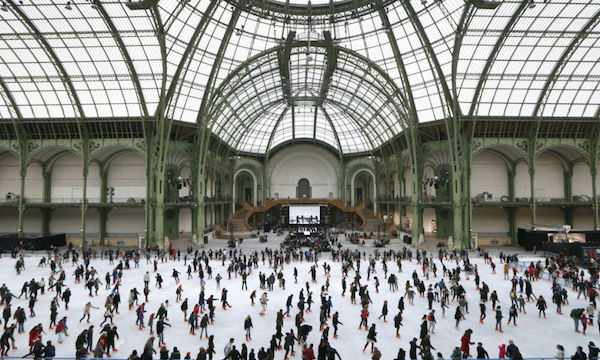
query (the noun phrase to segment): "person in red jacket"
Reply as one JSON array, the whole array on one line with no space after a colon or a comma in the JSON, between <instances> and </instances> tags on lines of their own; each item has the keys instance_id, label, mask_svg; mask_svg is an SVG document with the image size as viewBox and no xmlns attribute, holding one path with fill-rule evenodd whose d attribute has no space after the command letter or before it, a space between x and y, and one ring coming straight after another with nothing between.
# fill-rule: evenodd
<instances>
[{"instance_id":1,"label":"person in red jacket","mask_svg":"<svg viewBox=\"0 0 600 360\"><path fill-rule=\"evenodd\" d=\"M315 357L313 349L313 344L310 344L310 347L306 347L306 345L305 344L302 352L303 358L303 359L308 360L315 360Z\"/></svg>"},{"instance_id":2,"label":"person in red jacket","mask_svg":"<svg viewBox=\"0 0 600 360\"><path fill-rule=\"evenodd\" d=\"M469 329L465 331L465 332L461 339L461 350L463 353L463 358L468 358L470 355L470 345L474 344L474 342L470 342L471 338L472 331L473 330Z\"/></svg>"},{"instance_id":3,"label":"person in red jacket","mask_svg":"<svg viewBox=\"0 0 600 360\"><path fill-rule=\"evenodd\" d=\"M41 334L43 330L42 329L41 324L38 324L31 329L29 333L29 341L30 351L31 351L38 340L41 341Z\"/></svg>"},{"instance_id":4,"label":"person in red jacket","mask_svg":"<svg viewBox=\"0 0 600 360\"><path fill-rule=\"evenodd\" d=\"M359 329L363 329L362 328L363 323L365 327L368 331L368 318L369 314L368 305L365 305L363 309L361 311L361 321L359 325Z\"/></svg>"},{"instance_id":5,"label":"person in red jacket","mask_svg":"<svg viewBox=\"0 0 600 360\"><path fill-rule=\"evenodd\" d=\"M56 329L55 331L58 335L58 343L61 344L62 344L62 338L64 334L64 332L67 327L67 325L64 320L62 320L56 325Z\"/></svg>"}]
</instances>

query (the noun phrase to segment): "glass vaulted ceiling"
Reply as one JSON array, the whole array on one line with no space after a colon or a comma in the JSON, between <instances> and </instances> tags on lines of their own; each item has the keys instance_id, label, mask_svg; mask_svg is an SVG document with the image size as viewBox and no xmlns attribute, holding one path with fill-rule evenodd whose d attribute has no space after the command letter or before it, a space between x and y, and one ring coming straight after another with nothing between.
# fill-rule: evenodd
<instances>
[{"instance_id":1,"label":"glass vaulted ceiling","mask_svg":"<svg viewBox=\"0 0 600 360\"><path fill-rule=\"evenodd\" d=\"M369 67L384 71L400 92L393 101L386 98L383 84L367 78L371 72L353 66L352 57L340 58L324 101L316 101L326 66L326 54L315 50L309 66L302 52L290 57L290 79L294 106L285 100L277 62L267 62L275 68L243 86L245 92L232 95L232 102L245 99L241 106L227 105L210 120L210 130L237 150L262 153L287 140L306 138L325 141L344 153L372 151L412 123L446 119L454 92L463 115L490 117L598 117L600 113L600 53L599 0L504 0L495 10L477 9L463 28L462 46L455 46L455 36L467 3L463 0L443 0L351 1L299 1L244 1L160 0L158 7L166 35L166 75L162 70L160 45L151 11L130 11L121 0L95 0L95 7L85 0L64 1L50 0L4 0L0 12L0 119L24 119L123 118L155 115L164 75L173 93L169 98L166 118L195 123L211 72L216 62L214 90L247 60L269 49L281 46L289 31L295 31L299 40L308 33L322 37L325 30L331 32L336 48L347 49L369 60ZM453 54L457 60L455 90L451 81ZM243 8L236 21L231 21L236 7ZM214 61L222 45L223 62ZM234 29L231 37L226 36L228 25ZM405 70L407 82L403 80L401 64Z\"/></svg>"}]
</instances>

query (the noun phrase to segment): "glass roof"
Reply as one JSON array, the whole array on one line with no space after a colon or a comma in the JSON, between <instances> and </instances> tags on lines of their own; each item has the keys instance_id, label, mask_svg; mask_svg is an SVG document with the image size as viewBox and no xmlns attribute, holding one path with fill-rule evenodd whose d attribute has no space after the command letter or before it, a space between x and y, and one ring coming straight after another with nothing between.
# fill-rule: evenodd
<instances>
[{"instance_id":1,"label":"glass roof","mask_svg":"<svg viewBox=\"0 0 600 360\"><path fill-rule=\"evenodd\" d=\"M371 152L413 123L439 120L450 116L451 99L444 89L455 90L462 115L486 117L564 117L569 118L592 117L600 115L600 2L595 0L504 1L495 9L473 9L458 47L456 35L468 3L463 0L427 0L381 1L382 8L370 1L318 0L297 0L283 1L247 1L262 6L242 6L240 1L159 0L158 15L164 32L165 70L153 11L129 9L121 0L70 1L41 0L29 1L5 0L0 8L0 111L0 118L47 119L153 117L156 111L164 78L168 91L167 118L187 122L203 121L199 115L204 97L209 115L208 126L214 134L242 152L265 153L278 144L294 139L313 139L326 142L344 153ZM285 88L279 58L290 30L297 34L289 58L289 94ZM337 54L335 70L327 72L328 50L323 41L325 31L330 31ZM452 57L456 57L456 89L452 89Z\"/></svg>"}]
</instances>

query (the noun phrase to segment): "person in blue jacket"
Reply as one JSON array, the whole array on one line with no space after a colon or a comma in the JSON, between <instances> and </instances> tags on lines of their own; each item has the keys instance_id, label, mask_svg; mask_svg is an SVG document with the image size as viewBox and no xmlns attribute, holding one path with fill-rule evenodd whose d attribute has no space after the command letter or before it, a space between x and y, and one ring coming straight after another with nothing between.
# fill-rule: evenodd
<instances>
[{"instance_id":1,"label":"person in blue jacket","mask_svg":"<svg viewBox=\"0 0 600 360\"><path fill-rule=\"evenodd\" d=\"M47 341L47 344L43 351L43 355L45 359L53 359L56 355L56 350L54 344L53 346L51 341Z\"/></svg>"}]
</instances>

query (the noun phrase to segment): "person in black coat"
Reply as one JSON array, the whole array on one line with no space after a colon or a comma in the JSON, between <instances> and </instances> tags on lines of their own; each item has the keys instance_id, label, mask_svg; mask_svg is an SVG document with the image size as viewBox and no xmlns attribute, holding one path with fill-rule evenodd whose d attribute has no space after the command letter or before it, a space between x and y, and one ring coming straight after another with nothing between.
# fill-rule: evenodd
<instances>
[{"instance_id":1,"label":"person in black coat","mask_svg":"<svg viewBox=\"0 0 600 360\"><path fill-rule=\"evenodd\" d=\"M377 341L376 338L377 334L376 329L376 325L373 323L369 330L368 334L367 335L367 340L363 349L363 353L364 352L369 344L371 344L371 352L373 352L374 346L374 345Z\"/></svg>"},{"instance_id":2,"label":"person in black coat","mask_svg":"<svg viewBox=\"0 0 600 360\"><path fill-rule=\"evenodd\" d=\"M509 359L516 360L522 360L522 356L518 348L514 343L513 340L509 340L509 344L506 349L506 355Z\"/></svg>"},{"instance_id":3,"label":"person in black coat","mask_svg":"<svg viewBox=\"0 0 600 360\"><path fill-rule=\"evenodd\" d=\"M241 359L246 360L248 360L248 349L246 344L242 344L241 353Z\"/></svg>"},{"instance_id":4,"label":"person in black coat","mask_svg":"<svg viewBox=\"0 0 600 360\"><path fill-rule=\"evenodd\" d=\"M396 330L396 337L400 338L399 331L399 330L402 325L402 312L399 312L394 318L394 326Z\"/></svg>"},{"instance_id":5,"label":"person in black coat","mask_svg":"<svg viewBox=\"0 0 600 360\"><path fill-rule=\"evenodd\" d=\"M600 351L598 347L593 343L595 342L590 341L588 345L588 352L589 350L588 356L590 360L598 360L599 353Z\"/></svg>"},{"instance_id":6,"label":"person in black coat","mask_svg":"<svg viewBox=\"0 0 600 360\"><path fill-rule=\"evenodd\" d=\"M336 355L337 356L339 360L341 360L341 356L339 354L336 349L335 349L329 345L327 355L327 360L335 360Z\"/></svg>"},{"instance_id":7,"label":"person in black coat","mask_svg":"<svg viewBox=\"0 0 600 360\"><path fill-rule=\"evenodd\" d=\"M571 360L586 360L587 358L586 354L583 351L581 346L578 346L577 349L576 353L571 357Z\"/></svg>"},{"instance_id":8,"label":"person in black coat","mask_svg":"<svg viewBox=\"0 0 600 360\"><path fill-rule=\"evenodd\" d=\"M81 347L76 350L76 359L84 359L87 355L87 351L85 347Z\"/></svg>"},{"instance_id":9,"label":"person in black coat","mask_svg":"<svg viewBox=\"0 0 600 360\"><path fill-rule=\"evenodd\" d=\"M44 352L45 348L41 342L40 340L37 340L35 344L32 347L32 348L31 352L24 356L23 357L23 358L28 356L29 355L33 354L35 360L42 359L43 357Z\"/></svg>"},{"instance_id":10,"label":"person in black coat","mask_svg":"<svg viewBox=\"0 0 600 360\"><path fill-rule=\"evenodd\" d=\"M321 339L317 351L317 360L326 360L329 348L329 344L323 339Z\"/></svg>"},{"instance_id":11,"label":"person in black coat","mask_svg":"<svg viewBox=\"0 0 600 360\"><path fill-rule=\"evenodd\" d=\"M419 337L421 340L425 338L425 337L428 333L428 329L426 316L423 316L421 323L420 329L420 333Z\"/></svg>"},{"instance_id":12,"label":"person in black coat","mask_svg":"<svg viewBox=\"0 0 600 360\"><path fill-rule=\"evenodd\" d=\"M457 306L455 313L454 320L455 318L455 327L458 328L459 324L462 319L463 315L461 311L460 310L460 306Z\"/></svg>"},{"instance_id":13,"label":"person in black coat","mask_svg":"<svg viewBox=\"0 0 600 360\"><path fill-rule=\"evenodd\" d=\"M163 320L164 319L159 319L156 325L156 333L158 336L159 341L159 345L163 345L165 344L164 337L164 327L167 326L171 327L171 325Z\"/></svg>"},{"instance_id":14,"label":"person in black coat","mask_svg":"<svg viewBox=\"0 0 600 360\"><path fill-rule=\"evenodd\" d=\"M284 358L287 358L290 351L292 356L295 356L294 346L295 342L297 339L294 334L292 329L290 332L286 333L284 344L285 353Z\"/></svg>"},{"instance_id":15,"label":"person in black coat","mask_svg":"<svg viewBox=\"0 0 600 360\"><path fill-rule=\"evenodd\" d=\"M181 359L181 354L178 349L179 348L175 347L174 348L171 354L170 359L171 360L177 360Z\"/></svg>"},{"instance_id":16,"label":"person in black coat","mask_svg":"<svg viewBox=\"0 0 600 360\"><path fill-rule=\"evenodd\" d=\"M403 348L399 348L398 353L396 359L393 360L405 360L405 350Z\"/></svg>"},{"instance_id":17,"label":"person in black coat","mask_svg":"<svg viewBox=\"0 0 600 360\"><path fill-rule=\"evenodd\" d=\"M487 352L483 347L481 342L478 342L476 349L477 353L477 359L489 359L489 356Z\"/></svg>"},{"instance_id":18,"label":"person in black coat","mask_svg":"<svg viewBox=\"0 0 600 360\"><path fill-rule=\"evenodd\" d=\"M235 344L233 347L232 345L232 349L229 353L225 358L226 359L236 360L240 360L241 359L241 355L238 350L237 351Z\"/></svg>"},{"instance_id":19,"label":"person in black coat","mask_svg":"<svg viewBox=\"0 0 600 360\"><path fill-rule=\"evenodd\" d=\"M428 347L431 349L436 350L436 348L432 346L429 333L422 339L420 346L422 349L426 347Z\"/></svg>"},{"instance_id":20,"label":"person in black coat","mask_svg":"<svg viewBox=\"0 0 600 360\"><path fill-rule=\"evenodd\" d=\"M417 339L415 338L414 337L412 341L410 341L409 358L412 360L416 360L417 358L417 347L418 349L417 343Z\"/></svg>"},{"instance_id":21,"label":"person in black coat","mask_svg":"<svg viewBox=\"0 0 600 360\"><path fill-rule=\"evenodd\" d=\"M304 324L299 327L298 339L302 342L306 342L307 337L309 333L312 329L312 326L305 324Z\"/></svg>"}]
</instances>

